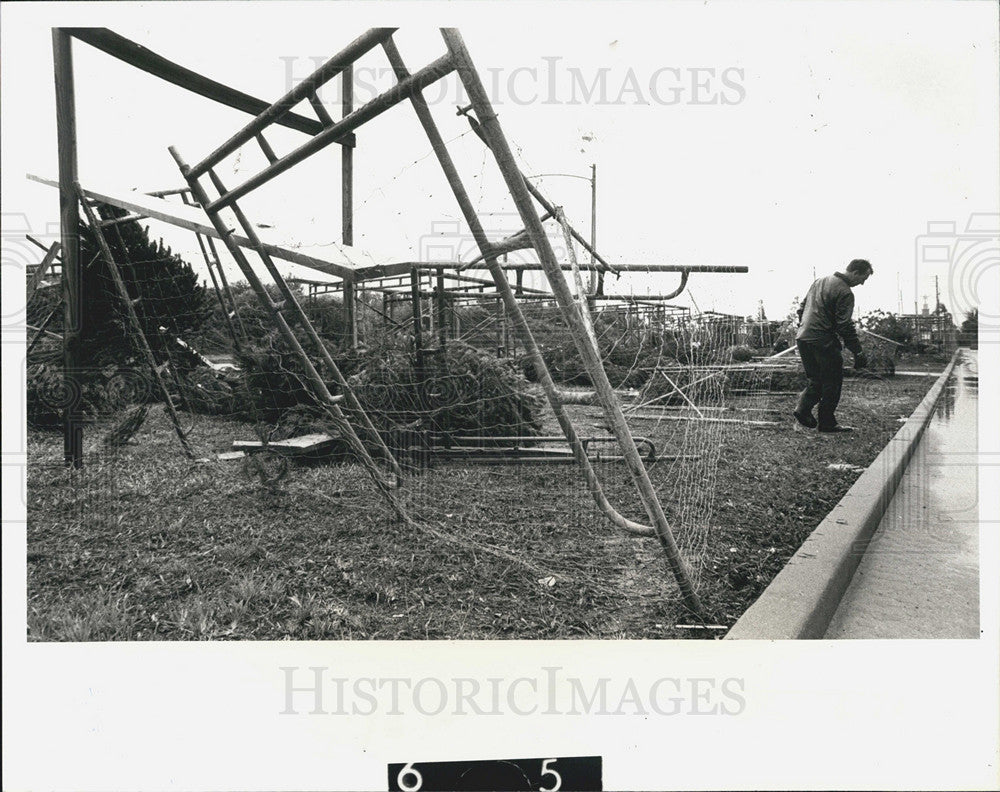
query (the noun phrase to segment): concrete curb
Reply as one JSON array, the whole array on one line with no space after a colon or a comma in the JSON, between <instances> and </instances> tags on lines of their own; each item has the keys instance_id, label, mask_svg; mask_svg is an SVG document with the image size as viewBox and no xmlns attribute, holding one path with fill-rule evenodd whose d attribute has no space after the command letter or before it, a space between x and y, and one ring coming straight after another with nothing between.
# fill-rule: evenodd
<instances>
[{"instance_id":1,"label":"concrete curb","mask_svg":"<svg viewBox=\"0 0 1000 792\"><path fill-rule=\"evenodd\" d=\"M726 634L725 639L744 640L818 639L822 638L893 495L911 457L934 411L935 406L956 363L958 355L957 349L946 368L905 423L829 514L823 520L761 595Z\"/></svg>"}]
</instances>

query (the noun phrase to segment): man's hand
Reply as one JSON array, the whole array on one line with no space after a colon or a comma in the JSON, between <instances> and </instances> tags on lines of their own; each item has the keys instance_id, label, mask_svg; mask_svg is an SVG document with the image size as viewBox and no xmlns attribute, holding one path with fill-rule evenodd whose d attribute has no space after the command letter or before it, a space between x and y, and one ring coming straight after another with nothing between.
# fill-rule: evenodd
<instances>
[{"instance_id":1,"label":"man's hand","mask_svg":"<svg viewBox=\"0 0 1000 792\"><path fill-rule=\"evenodd\" d=\"M867 358L862 351L854 354L854 370L861 370L867 368L868 364Z\"/></svg>"}]
</instances>

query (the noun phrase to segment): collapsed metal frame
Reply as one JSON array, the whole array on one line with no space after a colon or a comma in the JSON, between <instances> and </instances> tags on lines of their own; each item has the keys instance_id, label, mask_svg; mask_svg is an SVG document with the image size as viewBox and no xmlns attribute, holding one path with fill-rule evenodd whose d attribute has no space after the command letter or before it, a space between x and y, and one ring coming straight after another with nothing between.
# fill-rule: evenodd
<instances>
[{"instance_id":1,"label":"collapsed metal frame","mask_svg":"<svg viewBox=\"0 0 1000 792\"><path fill-rule=\"evenodd\" d=\"M588 327L587 305L576 300L562 272L571 268L559 262L541 223L558 212L520 172L476 69L457 29L440 29L447 53L415 73L409 72L392 38L395 28L375 28L358 38L276 102L256 111L254 119L198 163L189 166L174 146L169 149L195 201L199 204L286 341L304 365L312 390L397 514L409 520L370 453L370 445L400 481L401 470L335 364L237 201L325 147L336 142L343 147L343 238L348 245L352 234L350 146L354 144L354 129L397 104L409 99L481 253L477 268L488 268L504 310L511 318L574 457L600 510L612 523L632 534L658 538L688 610L703 617L704 611L663 510ZM454 71L471 101L462 111L493 157L525 227L515 244L535 251L542 269L595 388L596 393L651 524L645 525L626 519L608 502L580 437L567 413L505 272L513 267L498 260L502 253L515 249L511 240L491 244L421 91ZM60 201L66 306L65 367L69 375L75 369L74 345L79 339L79 246L75 236L78 198L84 197L77 183L71 35L94 44L93 30L53 29L53 47L56 79ZM255 112L232 91L186 70L168 69L143 55L142 48L113 35L101 37L100 49L183 86L195 79L197 92L248 112ZM380 45L397 77L396 85L355 110L350 91L351 68L356 60ZM269 162L266 168L233 189L227 189L213 168L250 140L256 140ZM295 126L313 137L281 158L277 157L262 134L273 123ZM291 330L284 311L301 322L341 392L334 396ZM318 88L338 75L344 80L343 117L334 122L316 95ZM69 464L82 465L82 433L71 408L67 410L66 455ZM280 291L282 301L273 302L240 246L254 249ZM290 111L303 100L309 100L318 118L318 129ZM226 208L234 214L247 239L240 244L220 213ZM579 235L573 234L601 265L598 271L615 271ZM344 279L345 302L352 305L356 278ZM342 402L362 429L361 438L341 408ZM207 176L218 196L211 199L200 179ZM693 267L669 267L682 274L682 289ZM745 272L745 267L711 268L716 271ZM540 218L532 205L537 200L547 212Z\"/></svg>"}]
</instances>

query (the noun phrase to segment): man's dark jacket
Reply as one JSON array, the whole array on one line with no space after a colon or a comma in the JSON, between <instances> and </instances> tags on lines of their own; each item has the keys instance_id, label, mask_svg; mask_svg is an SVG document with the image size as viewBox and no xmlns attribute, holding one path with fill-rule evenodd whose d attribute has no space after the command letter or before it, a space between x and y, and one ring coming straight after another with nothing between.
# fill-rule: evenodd
<instances>
[{"instance_id":1,"label":"man's dark jacket","mask_svg":"<svg viewBox=\"0 0 1000 792\"><path fill-rule=\"evenodd\" d=\"M852 318L854 307L854 296L845 276L840 273L818 279L812 284L799 310L800 325L796 337L796 341L804 341L825 346L840 346L837 336L843 339L844 344L853 354L861 353L861 345Z\"/></svg>"}]
</instances>

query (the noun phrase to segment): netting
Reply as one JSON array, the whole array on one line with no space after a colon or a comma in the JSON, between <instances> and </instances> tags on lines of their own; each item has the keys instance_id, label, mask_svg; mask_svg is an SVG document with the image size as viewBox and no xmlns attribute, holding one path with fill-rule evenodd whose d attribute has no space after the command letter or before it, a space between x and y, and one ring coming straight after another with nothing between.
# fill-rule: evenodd
<instances>
[{"instance_id":1,"label":"netting","mask_svg":"<svg viewBox=\"0 0 1000 792\"><path fill-rule=\"evenodd\" d=\"M480 257L481 237L456 220L421 236L412 269L360 277L355 281L277 278L271 256L254 242L255 228L235 205L209 216L222 241L198 236L199 272L118 208L86 205L80 231L87 268L81 368L60 384L53 339L39 345L29 380L29 417L35 426L59 427L66 407L49 393L75 391L88 421L91 451L114 455L154 447L163 455L172 439L190 458L238 468L247 483L274 498L290 492L322 513L336 506L339 520L394 522L473 555L484 554L532 574L545 586L558 579L580 583L582 596L609 597L620 591L637 557L664 567L653 542L629 542L630 536L664 534L656 509L662 506L688 572L696 585L709 560L706 548L718 495L715 481L726 454L744 453L750 442L730 443L734 436L776 425L758 399L779 373L753 362L770 353L775 327L673 304L679 292L648 294L665 280L647 271L613 278L580 271L570 227L561 207L546 206L544 218L552 249L578 302L575 308L557 304L552 271L545 275L494 161L500 161L475 119L462 119L462 132L444 131L478 182L469 194L478 216L494 218L487 235L514 292L516 307L506 300ZM362 226L373 206L405 205L394 192L425 189L426 170L437 167L428 149L369 191L356 208ZM218 173L266 167L277 156L259 139L232 152L205 174L215 196L226 192ZM186 204L213 201L174 152L189 189L176 192ZM628 426L596 395L609 384L624 405ZM663 596L662 574L658 574L637 596ZM354 266L370 263L356 260L326 234L319 244L331 246ZM231 233L251 238L250 265ZM310 471L325 470L322 487L309 485ZM390 233L381 219L366 226ZM518 147L514 157L532 170Z\"/></svg>"},{"instance_id":2,"label":"netting","mask_svg":"<svg viewBox=\"0 0 1000 792\"><path fill-rule=\"evenodd\" d=\"M295 286L294 295L395 459L413 476L399 495L400 503L418 524L467 549L505 557L536 572L583 579L596 592L613 589L588 553L547 542L555 528L593 530L607 542L614 532L577 467L557 419L538 384L538 373L506 305L488 287L488 273L465 270L459 278L441 268L431 268L359 289L351 317L342 290ZM209 266L210 283L134 221L122 221L122 210L99 206L102 230L128 294L134 321L117 291L92 227L80 225L90 290L84 336L88 356L75 384L91 427L91 447L104 454L147 442L174 414L195 458L236 459L245 478L266 488L298 488L297 477L315 464L339 466L349 484L339 488L373 508L379 496L355 471L352 451L311 386L300 356L275 329L273 319L247 284ZM623 403L632 431L696 585L701 574L717 494L714 482L730 436L775 423L761 397L783 375L796 387L796 374L751 363L771 338L741 318L692 313L691 309L621 293L589 299L594 336L605 371ZM593 384L562 313L550 295L535 287L519 288L520 307L577 430L608 506L627 520L646 525L648 520L592 388ZM54 335L38 342L29 361L29 422L37 428L57 428L61 422L59 344ZM302 323L293 323L292 330L318 372L325 368ZM218 250L199 239L208 262L218 261ZM49 307L47 297L28 309L42 315ZM268 287L271 300L282 301L276 288ZM147 365L142 346L148 347L154 366Z\"/></svg>"}]
</instances>

